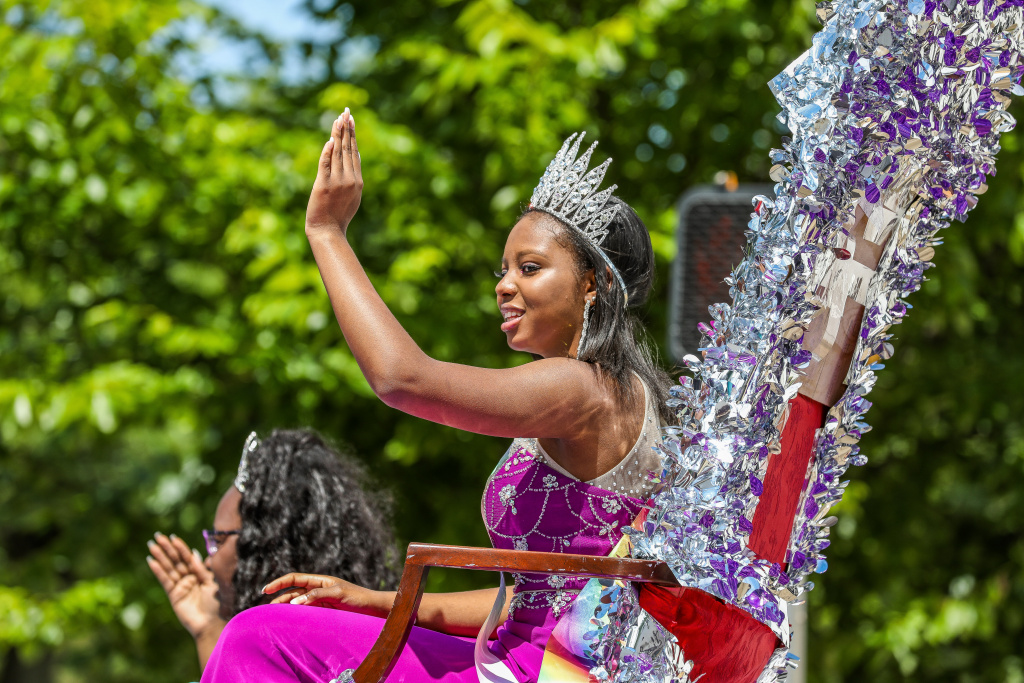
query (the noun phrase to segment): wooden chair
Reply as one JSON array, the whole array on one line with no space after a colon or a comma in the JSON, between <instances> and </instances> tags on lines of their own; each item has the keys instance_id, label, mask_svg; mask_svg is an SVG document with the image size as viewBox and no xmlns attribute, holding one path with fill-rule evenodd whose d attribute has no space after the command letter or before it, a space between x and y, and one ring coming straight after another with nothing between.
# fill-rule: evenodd
<instances>
[{"instance_id":1,"label":"wooden chair","mask_svg":"<svg viewBox=\"0 0 1024 683\"><path fill-rule=\"evenodd\" d=\"M422 597L430 567L464 568L475 570L543 574L569 574L582 577L619 579L675 587L679 585L668 566L661 562L623 558L440 545L412 543L408 546L406 561L394 605L374 646L353 675L355 683L377 683L387 677L410 634Z\"/></svg>"}]
</instances>

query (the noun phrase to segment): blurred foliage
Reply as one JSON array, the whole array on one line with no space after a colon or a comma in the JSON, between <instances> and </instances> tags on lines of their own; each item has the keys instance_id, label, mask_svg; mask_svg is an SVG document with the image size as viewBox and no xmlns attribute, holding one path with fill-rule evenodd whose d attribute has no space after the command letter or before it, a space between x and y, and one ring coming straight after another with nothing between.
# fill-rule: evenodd
<instances>
[{"instance_id":1,"label":"blurred foliage","mask_svg":"<svg viewBox=\"0 0 1024 683\"><path fill-rule=\"evenodd\" d=\"M644 315L657 342L663 332L675 202L683 190L729 168L748 181L764 181L769 147L778 142L774 103L764 83L804 49L814 28L812 3L793 0L644 0L638 3L477 0L310 2L306 10L344 35L335 44L302 46L322 78L285 85L279 46L202 5L166 0L10 0L0 6L0 649L4 657L0 680L184 681L196 677L195 653L142 560L153 530L175 531L194 544L232 476L245 433L309 424L356 451L397 498L396 525L403 540L487 544L477 507L482 483L506 444L440 427L391 411L373 397L335 326L301 228L305 202L329 123L345 105L355 111L366 178L365 201L349 235L381 294L426 351L435 357L494 368L526 361L506 349L494 303L493 276L505 237L551 153L569 132L586 128L616 160L610 176L650 226L662 276ZM966 225L952 227L909 323L899 330L898 355L875 389L874 432L863 442L872 464L857 473L841 508L831 569L812 594L811 680L1024 681L1021 653L1024 550L1020 477L1024 468L1024 361L1019 354L1024 225L1017 192L1023 159L1014 136L1006 136L999 176ZM176 65L194 49L181 25L213 25L262 46L270 69L234 77L226 91L209 78L186 80ZM435 572L434 590L493 585L492 576Z\"/></svg>"}]
</instances>

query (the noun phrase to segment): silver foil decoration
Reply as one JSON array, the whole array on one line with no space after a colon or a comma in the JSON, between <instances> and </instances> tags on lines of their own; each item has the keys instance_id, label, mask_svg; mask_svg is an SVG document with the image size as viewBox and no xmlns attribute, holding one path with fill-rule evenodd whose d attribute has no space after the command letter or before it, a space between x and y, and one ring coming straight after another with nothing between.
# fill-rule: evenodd
<instances>
[{"instance_id":1,"label":"silver foil decoration","mask_svg":"<svg viewBox=\"0 0 1024 683\"><path fill-rule=\"evenodd\" d=\"M642 683L653 680L669 683L691 683L689 676L693 664L686 661L675 637L640 607L636 586L624 580L594 578L588 582L559 621L551 635L578 663L589 667L590 680L624 683Z\"/></svg>"},{"instance_id":2,"label":"silver foil decoration","mask_svg":"<svg viewBox=\"0 0 1024 683\"><path fill-rule=\"evenodd\" d=\"M693 377L682 377L669 402L682 426L665 429L663 486L641 531L629 530L633 556L667 561L682 585L700 589L748 612L789 644L786 603L801 601L812 573L826 571L829 528L836 522L827 512L843 496L847 467L867 463L856 442L871 428L862 419L871 404L866 400L884 360L893 354L889 330L907 315L906 297L921 287L941 230L973 208L994 170L1000 135L1016 125L1007 108L1011 95L1021 95L1022 0L837 0L816 6L824 28L814 36L811 48L770 82L793 138L771 152L775 197L755 197L745 258L727 278L733 302L711 305L700 355L684 359ZM854 282L867 306L845 393L828 414L825 427L818 431L786 558L787 567L757 558L747 545L769 460L778 452L791 398L797 393L811 353L800 346L811 320L825 310L815 285L835 279L839 269L832 250L844 248L857 208L868 216L867 238L889 236L875 275ZM794 663L783 647L774 654L758 683L780 680ZM665 681L654 674L638 681Z\"/></svg>"}]
</instances>

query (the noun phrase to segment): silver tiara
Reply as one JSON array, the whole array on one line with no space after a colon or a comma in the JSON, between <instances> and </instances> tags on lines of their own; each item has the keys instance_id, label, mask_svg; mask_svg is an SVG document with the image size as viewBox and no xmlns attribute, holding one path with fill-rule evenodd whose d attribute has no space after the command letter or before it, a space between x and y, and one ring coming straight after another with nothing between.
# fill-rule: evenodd
<instances>
[{"instance_id":1,"label":"silver tiara","mask_svg":"<svg viewBox=\"0 0 1024 683\"><path fill-rule=\"evenodd\" d=\"M552 215L581 232L597 249L620 285L624 298L628 299L627 291L623 278L600 245L608 233L608 227L617 215L621 204L607 206L617 185L613 185L603 190L598 189L612 160L610 157L592 170L587 171L591 156L598 143L594 142L584 153L576 158L586 133L575 133L566 139L556 156L549 164L534 190L530 202L530 208L540 210Z\"/></svg>"},{"instance_id":2,"label":"silver tiara","mask_svg":"<svg viewBox=\"0 0 1024 683\"><path fill-rule=\"evenodd\" d=\"M597 145L596 141L577 159L580 146L585 136L585 132L572 134L563 144L559 152L550 163L533 192L530 203L531 207L551 214L579 230L596 246L600 246L608 232L608 226L618 213L619 204L606 208L608 202L617 186L613 185L603 191L597 191L612 160L608 159L587 173L587 169L592 153Z\"/></svg>"},{"instance_id":3,"label":"silver tiara","mask_svg":"<svg viewBox=\"0 0 1024 683\"><path fill-rule=\"evenodd\" d=\"M248 436L243 447L242 453L234 483L235 488L240 492L244 493L249 482L249 463L248 458L249 454L254 452L259 447L260 443L257 433L253 431Z\"/></svg>"}]
</instances>

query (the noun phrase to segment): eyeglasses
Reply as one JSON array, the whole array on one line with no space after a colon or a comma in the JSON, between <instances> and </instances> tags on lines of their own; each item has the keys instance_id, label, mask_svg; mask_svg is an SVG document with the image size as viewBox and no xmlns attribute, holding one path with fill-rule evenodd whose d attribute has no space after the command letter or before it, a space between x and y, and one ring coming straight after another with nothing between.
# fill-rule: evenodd
<instances>
[{"instance_id":1,"label":"eyeglasses","mask_svg":"<svg viewBox=\"0 0 1024 683\"><path fill-rule=\"evenodd\" d=\"M208 554L211 557L216 554L220 546L226 542L229 536L239 534L241 530L231 530L225 531L213 529L204 529L202 532Z\"/></svg>"}]
</instances>

